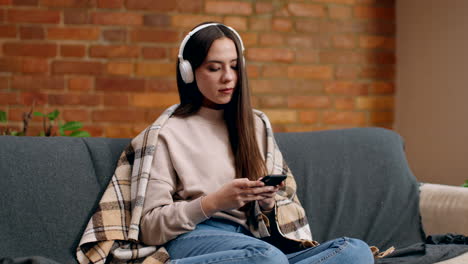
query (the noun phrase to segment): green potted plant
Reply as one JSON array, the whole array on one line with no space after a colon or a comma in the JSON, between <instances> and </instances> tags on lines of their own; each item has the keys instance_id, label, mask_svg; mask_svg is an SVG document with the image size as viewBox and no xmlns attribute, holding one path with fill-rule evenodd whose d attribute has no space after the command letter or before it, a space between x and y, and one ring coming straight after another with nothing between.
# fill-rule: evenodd
<instances>
[{"instance_id":1,"label":"green potted plant","mask_svg":"<svg viewBox=\"0 0 468 264\"><path fill-rule=\"evenodd\" d=\"M58 119L60 112L56 110L46 114L39 112L34 112L31 108L31 111L27 113L23 113L23 131L18 131L12 130L5 125L5 127L0 129L0 135L26 136L28 132L29 123L33 116L37 116L42 117L43 122L43 129L38 136L44 136L48 137L57 135L55 131L57 131L59 136L82 137L90 137L89 132L81 130L83 126L81 122L75 121L63 122ZM8 120L6 112L0 110L0 123L8 124Z\"/></svg>"}]
</instances>

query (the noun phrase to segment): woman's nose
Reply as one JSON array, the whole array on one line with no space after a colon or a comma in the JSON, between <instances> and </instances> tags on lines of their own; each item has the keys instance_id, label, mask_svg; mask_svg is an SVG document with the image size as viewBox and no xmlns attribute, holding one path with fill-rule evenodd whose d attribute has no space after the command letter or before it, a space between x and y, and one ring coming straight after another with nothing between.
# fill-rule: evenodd
<instances>
[{"instance_id":1,"label":"woman's nose","mask_svg":"<svg viewBox=\"0 0 468 264\"><path fill-rule=\"evenodd\" d=\"M228 82L233 81L236 75L236 72L232 69L229 66L229 68L225 70L222 77L222 81L224 82Z\"/></svg>"}]
</instances>

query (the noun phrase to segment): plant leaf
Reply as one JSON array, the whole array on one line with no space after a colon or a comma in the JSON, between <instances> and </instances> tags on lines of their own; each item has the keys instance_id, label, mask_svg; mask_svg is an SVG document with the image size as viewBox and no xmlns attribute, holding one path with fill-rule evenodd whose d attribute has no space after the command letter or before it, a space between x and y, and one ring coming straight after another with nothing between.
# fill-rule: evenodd
<instances>
[{"instance_id":1,"label":"plant leaf","mask_svg":"<svg viewBox=\"0 0 468 264\"><path fill-rule=\"evenodd\" d=\"M71 131L81 129L83 126L81 122L75 121L71 121L66 123L60 128L63 129L65 131Z\"/></svg>"},{"instance_id":2,"label":"plant leaf","mask_svg":"<svg viewBox=\"0 0 468 264\"><path fill-rule=\"evenodd\" d=\"M57 110L55 110L47 115L47 116L51 122L52 121L55 120L58 116L60 112L56 109Z\"/></svg>"},{"instance_id":3,"label":"plant leaf","mask_svg":"<svg viewBox=\"0 0 468 264\"><path fill-rule=\"evenodd\" d=\"M40 112L35 111L33 114L34 116L38 116L45 117L46 115Z\"/></svg>"},{"instance_id":4,"label":"plant leaf","mask_svg":"<svg viewBox=\"0 0 468 264\"><path fill-rule=\"evenodd\" d=\"M6 112L2 111L0 111L0 122L4 122L3 123L7 122L7 116Z\"/></svg>"},{"instance_id":5,"label":"plant leaf","mask_svg":"<svg viewBox=\"0 0 468 264\"><path fill-rule=\"evenodd\" d=\"M463 183L462 187L467 187L468 189L468 180L466 180L464 184Z\"/></svg>"},{"instance_id":6,"label":"plant leaf","mask_svg":"<svg viewBox=\"0 0 468 264\"><path fill-rule=\"evenodd\" d=\"M90 137L90 134L86 131L75 131L73 132L68 136L73 137Z\"/></svg>"}]
</instances>

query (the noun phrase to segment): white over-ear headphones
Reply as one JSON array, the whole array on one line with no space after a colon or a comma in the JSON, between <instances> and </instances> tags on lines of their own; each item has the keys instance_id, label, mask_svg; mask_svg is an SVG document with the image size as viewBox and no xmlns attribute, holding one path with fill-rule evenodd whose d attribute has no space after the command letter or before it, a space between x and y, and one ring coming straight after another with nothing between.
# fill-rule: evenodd
<instances>
[{"instance_id":1,"label":"white over-ear headphones","mask_svg":"<svg viewBox=\"0 0 468 264\"><path fill-rule=\"evenodd\" d=\"M181 76L185 84L192 83L194 80L194 75L192 67L189 61L183 59L183 52L186 44L192 35L201 30L207 27L215 25L222 25L224 24L216 23L207 23L209 24L204 24L197 27L188 33L181 43L180 45L178 57L179 59L179 68ZM242 53L244 52L244 48L242 40L239 34L232 28L228 26L225 26L228 28L236 35L239 40L241 47ZM243 54L240 55L243 57Z\"/></svg>"}]
</instances>

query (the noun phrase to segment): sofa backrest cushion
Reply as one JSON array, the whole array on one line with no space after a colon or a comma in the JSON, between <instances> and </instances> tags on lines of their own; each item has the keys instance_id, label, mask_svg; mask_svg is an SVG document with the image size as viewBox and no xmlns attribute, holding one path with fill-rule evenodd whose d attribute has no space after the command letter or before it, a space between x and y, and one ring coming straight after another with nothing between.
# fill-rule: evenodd
<instances>
[{"instance_id":1,"label":"sofa backrest cushion","mask_svg":"<svg viewBox=\"0 0 468 264\"><path fill-rule=\"evenodd\" d=\"M275 135L277 142L297 181L299 198L306 210L314 238L319 241L323 241L342 236L360 238L371 244L385 249L390 246L402 247L423 241L425 237L420 220L419 209L419 185L408 166L401 137L393 131L380 128L355 128L342 130L296 133L279 133Z\"/></svg>"},{"instance_id":2,"label":"sofa backrest cushion","mask_svg":"<svg viewBox=\"0 0 468 264\"><path fill-rule=\"evenodd\" d=\"M357 128L344 130L298 133L279 133L275 135L279 146L298 182L298 195L307 212L315 240L322 241L341 236L361 238L370 244L385 248L392 245L400 247L423 241L424 234L420 224L418 183L408 167L400 136L390 130L375 128ZM0 136L0 237L0 257L18 257L42 255L62 263L73 263L76 249L82 233L113 173L119 156L125 147L130 143L130 139L84 138L56 137L52 138Z\"/></svg>"},{"instance_id":3,"label":"sofa backrest cushion","mask_svg":"<svg viewBox=\"0 0 468 264\"><path fill-rule=\"evenodd\" d=\"M66 137L43 138L37 137L20 137L0 136L0 199L1 203L0 216L0 257L19 257L39 255L48 257L62 263L75 263L75 251L82 233L96 205L112 174L119 156L125 146L129 143L129 139L70 138Z\"/></svg>"}]
</instances>

